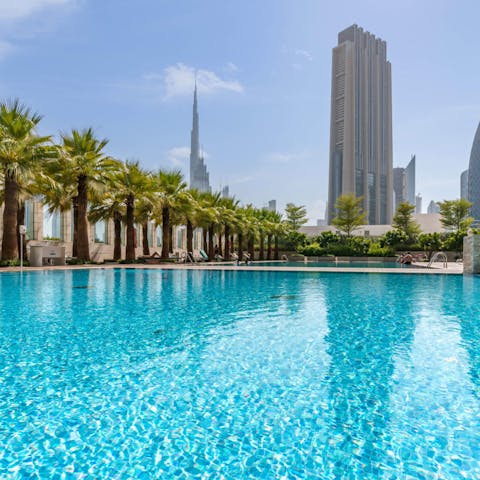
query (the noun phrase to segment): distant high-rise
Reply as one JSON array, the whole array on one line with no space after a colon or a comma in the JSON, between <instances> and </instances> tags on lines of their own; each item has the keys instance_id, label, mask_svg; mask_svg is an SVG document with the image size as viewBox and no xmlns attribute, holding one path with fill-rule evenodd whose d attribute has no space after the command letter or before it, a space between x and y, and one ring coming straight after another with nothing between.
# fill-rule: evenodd
<instances>
[{"instance_id":1,"label":"distant high-rise","mask_svg":"<svg viewBox=\"0 0 480 480\"><path fill-rule=\"evenodd\" d=\"M267 207L269 211L277 212L277 207L276 200L271 200L269 201L268 202L268 207Z\"/></svg>"},{"instance_id":2,"label":"distant high-rise","mask_svg":"<svg viewBox=\"0 0 480 480\"><path fill-rule=\"evenodd\" d=\"M416 184L416 177L415 173L416 167L416 156L413 154L409 163L405 169L405 201L412 205L416 205L416 198L415 194Z\"/></svg>"},{"instance_id":3,"label":"distant high-rise","mask_svg":"<svg viewBox=\"0 0 480 480\"><path fill-rule=\"evenodd\" d=\"M221 196L224 198L228 198L229 196L229 186L227 185L221 189Z\"/></svg>"},{"instance_id":4,"label":"distant high-rise","mask_svg":"<svg viewBox=\"0 0 480 480\"><path fill-rule=\"evenodd\" d=\"M416 158L413 154L407 168L397 167L393 169L393 179L394 201L394 210L396 210L401 202L406 202L412 205L415 205L415 168Z\"/></svg>"},{"instance_id":5,"label":"distant high-rise","mask_svg":"<svg viewBox=\"0 0 480 480\"><path fill-rule=\"evenodd\" d=\"M400 203L405 202L405 168L401 167L393 168L393 179L394 201L394 211L396 211Z\"/></svg>"},{"instance_id":6,"label":"distant high-rise","mask_svg":"<svg viewBox=\"0 0 480 480\"><path fill-rule=\"evenodd\" d=\"M420 192L419 194L415 196L415 204L414 202L415 208L415 213L417 214L421 214L422 212L422 198Z\"/></svg>"},{"instance_id":7,"label":"distant high-rise","mask_svg":"<svg viewBox=\"0 0 480 480\"><path fill-rule=\"evenodd\" d=\"M479 124L474 139L471 152L468 173L468 200L473 204L470 211L472 217L476 220L480 220L480 122Z\"/></svg>"},{"instance_id":8,"label":"distant high-rise","mask_svg":"<svg viewBox=\"0 0 480 480\"><path fill-rule=\"evenodd\" d=\"M338 34L338 45L333 49L332 60L331 122L330 131L330 159L328 213L329 225L335 216L335 202L340 195L351 193L358 197L363 197L363 207L369 224L390 224L392 220L393 192L392 163L392 120L391 97L391 65L387 60L386 43L355 24Z\"/></svg>"},{"instance_id":9,"label":"distant high-rise","mask_svg":"<svg viewBox=\"0 0 480 480\"><path fill-rule=\"evenodd\" d=\"M460 198L467 199L469 198L468 191L468 169L461 173L460 182Z\"/></svg>"},{"instance_id":10,"label":"distant high-rise","mask_svg":"<svg viewBox=\"0 0 480 480\"><path fill-rule=\"evenodd\" d=\"M197 88L195 84L193 110L193 122L191 134L190 170L190 188L194 188L202 192L210 192L211 188L209 182L209 174L200 152L199 133L199 121L197 99Z\"/></svg>"},{"instance_id":11,"label":"distant high-rise","mask_svg":"<svg viewBox=\"0 0 480 480\"><path fill-rule=\"evenodd\" d=\"M432 200L429 204L427 208L427 213L429 214L433 214L440 213L440 209L439 204Z\"/></svg>"}]
</instances>

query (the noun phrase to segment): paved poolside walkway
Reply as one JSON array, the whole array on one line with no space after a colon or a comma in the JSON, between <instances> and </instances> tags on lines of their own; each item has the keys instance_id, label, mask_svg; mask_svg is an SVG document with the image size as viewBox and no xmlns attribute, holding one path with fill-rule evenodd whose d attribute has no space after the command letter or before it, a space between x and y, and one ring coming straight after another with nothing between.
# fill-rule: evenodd
<instances>
[{"instance_id":1,"label":"paved poolside walkway","mask_svg":"<svg viewBox=\"0 0 480 480\"><path fill-rule=\"evenodd\" d=\"M242 264L238 266L231 263L213 263L179 264L170 263L160 264L117 264L83 265L49 266L39 267L24 267L23 272L36 271L63 270L92 269L111 269L115 268L142 269L163 269L167 270L178 269L198 270L221 271L267 271L325 273L370 273L393 274L452 274L457 275L463 273L463 263L448 263L445 269L442 263L434 263L431 268L427 268L426 263L415 263L411 266L402 268L390 268L386 267L378 268L372 267L368 268L358 267L307 267L303 263L299 262L298 266L278 266L273 261L271 266L258 266L254 263L247 265ZM21 272L20 267L7 267L5 268L0 268L0 272Z\"/></svg>"}]
</instances>

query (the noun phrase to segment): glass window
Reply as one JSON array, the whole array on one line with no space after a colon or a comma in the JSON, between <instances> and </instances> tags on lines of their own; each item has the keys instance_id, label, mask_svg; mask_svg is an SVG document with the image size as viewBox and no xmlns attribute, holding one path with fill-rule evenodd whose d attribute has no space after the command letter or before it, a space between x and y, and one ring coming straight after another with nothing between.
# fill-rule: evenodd
<instances>
[{"instance_id":1,"label":"glass window","mask_svg":"<svg viewBox=\"0 0 480 480\"><path fill-rule=\"evenodd\" d=\"M56 211L50 213L47 205L43 205L43 239L48 240L62 240L61 227L61 216L60 212Z\"/></svg>"},{"instance_id":2,"label":"glass window","mask_svg":"<svg viewBox=\"0 0 480 480\"><path fill-rule=\"evenodd\" d=\"M107 223L103 220L96 222L94 226L94 235L95 243L107 243Z\"/></svg>"}]
</instances>

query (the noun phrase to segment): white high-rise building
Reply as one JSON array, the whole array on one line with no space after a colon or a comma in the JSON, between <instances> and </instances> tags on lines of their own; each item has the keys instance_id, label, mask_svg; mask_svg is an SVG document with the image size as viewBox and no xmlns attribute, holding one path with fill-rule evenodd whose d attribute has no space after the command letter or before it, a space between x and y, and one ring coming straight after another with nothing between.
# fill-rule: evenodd
<instances>
[{"instance_id":1,"label":"white high-rise building","mask_svg":"<svg viewBox=\"0 0 480 480\"><path fill-rule=\"evenodd\" d=\"M332 58L331 115L330 142L330 159L328 211L329 225L335 216L335 202L340 195L352 193L357 197L363 197L363 207L366 214L368 224L390 224L392 220L393 200L392 155L392 121L391 66L387 59L387 51L386 42L365 31L355 24L338 34L338 45L333 49Z\"/></svg>"}]
</instances>

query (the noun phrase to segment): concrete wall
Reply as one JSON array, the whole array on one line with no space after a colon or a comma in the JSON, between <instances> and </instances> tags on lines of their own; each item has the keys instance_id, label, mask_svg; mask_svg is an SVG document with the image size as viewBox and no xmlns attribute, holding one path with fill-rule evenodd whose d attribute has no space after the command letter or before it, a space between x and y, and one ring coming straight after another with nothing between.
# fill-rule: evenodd
<instances>
[{"instance_id":1,"label":"concrete wall","mask_svg":"<svg viewBox=\"0 0 480 480\"><path fill-rule=\"evenodd\" d=\"M464 274L476 274L480 273L480 235L470 235L464 237L463 252L463 258Z\"/></svg>"}]
</instances>

